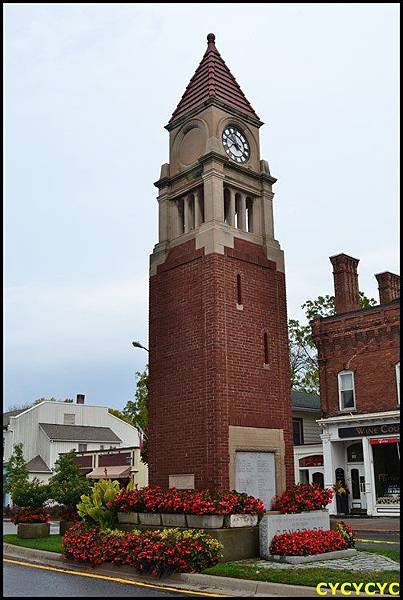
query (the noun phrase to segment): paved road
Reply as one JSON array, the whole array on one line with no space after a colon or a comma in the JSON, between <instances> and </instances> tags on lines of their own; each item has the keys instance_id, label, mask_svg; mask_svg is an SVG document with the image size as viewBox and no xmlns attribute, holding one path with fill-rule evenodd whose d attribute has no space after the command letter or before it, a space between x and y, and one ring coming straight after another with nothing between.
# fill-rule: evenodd
<instances>
[{"instance_id":1,"label":"paved road","mask_svg":"<svg viewBox=\"0 0 403 600\"><path fill-rule=\"evenodd\" d=\"M175 592L170 592L159 589L149 588L107 580L74 575L36 568L23 566L4 562L3 567L3 597L98 597L102 598L117 597L190 597L190 594ZM157 587L159 582L156 580Z\"/></svg>"}]
</instances>

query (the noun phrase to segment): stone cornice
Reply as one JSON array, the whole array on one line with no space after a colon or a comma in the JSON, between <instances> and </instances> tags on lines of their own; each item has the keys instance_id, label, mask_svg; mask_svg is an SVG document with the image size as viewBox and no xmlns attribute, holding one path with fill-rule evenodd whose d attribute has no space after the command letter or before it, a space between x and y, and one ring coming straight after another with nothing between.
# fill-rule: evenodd
<instances>
[{"instance_id":1,"label":"stone cornice","mask_svg":"<svg viewBox=\"0 0 403 600\"><path fill-rule=\"evenodd\" d=\"M178 117L164 127L169 131L174 129L210 106L216 106L237 116L247 122L259 128L264 124L264 123L252 115L234 107L215 97L213 95L184 114Z\"/></svg>"},{"instance_id":2,"label":"stone cornice","mask_svg":"<svg viewBox=\"0 0 403 600\"><path fill-rule=\"evenodd\" d=\"M212 159L220 161L221 163L237 172L261 182L265 181L271 184L275 183L277 179L267 173L263 172L258 173L238 164L234 163L218 152L212 150L198 159L198 161L188 168L179 172L172 176L167 176L160 179L153 183L159 189L169 185L183 178L189 179L189 177L196 178L202 174L202 168L205 163Z\"/></svg>"}]
</instances>

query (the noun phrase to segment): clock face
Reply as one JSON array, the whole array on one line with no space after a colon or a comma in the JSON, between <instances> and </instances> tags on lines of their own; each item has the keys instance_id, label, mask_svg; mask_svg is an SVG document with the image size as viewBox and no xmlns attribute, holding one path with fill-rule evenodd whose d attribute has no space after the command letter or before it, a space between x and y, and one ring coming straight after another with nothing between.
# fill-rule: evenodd
<instances>
[{"instance_id":1,"label":"clock face","mask_svg":"<svg viewBox=\"0 0 403 600\"><path fill-rule=\"evenodd\" d=\"M230 158L234 161L241 164L245 163L249 159L250 153L249 143L241 130L234 126L230 125L224 129L222 136L222 141L225 151Z\"/></svg>"}]
</instances>

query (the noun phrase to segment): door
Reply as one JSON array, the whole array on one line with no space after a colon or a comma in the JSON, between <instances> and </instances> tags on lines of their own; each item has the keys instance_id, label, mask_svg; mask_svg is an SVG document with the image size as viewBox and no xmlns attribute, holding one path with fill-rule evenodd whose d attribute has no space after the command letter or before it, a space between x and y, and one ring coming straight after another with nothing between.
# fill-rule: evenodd
<instances>
[{"instance_id":1,"label":"door","mask_svg":"<svg viewBox=\"0 0 403 600\"><path fill-rule=\"evenodd\" d=\"M367 509L365 487L364 465L356 465L350 468L350 476L351 484L350 497L351 509L358 509L365 510Z\"/></svg>"}]
</instances>

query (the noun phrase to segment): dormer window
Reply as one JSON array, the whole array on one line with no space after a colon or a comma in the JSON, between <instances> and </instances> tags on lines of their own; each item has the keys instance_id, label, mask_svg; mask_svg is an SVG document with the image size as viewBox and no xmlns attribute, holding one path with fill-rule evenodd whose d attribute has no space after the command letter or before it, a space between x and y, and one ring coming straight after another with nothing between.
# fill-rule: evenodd
<instances>
[{"instance_id":1,"label":"dormer window","mask_svg":"<svg viewBox=\"0 0 403 600\"><path fill-rule=\"evenodd\" d=\"M338 374L338 380L339 400L340 410L346 411L355 409L355 398L354 379L354 375L352 371L343 371Z\"/></svg>"}]
</instances>

